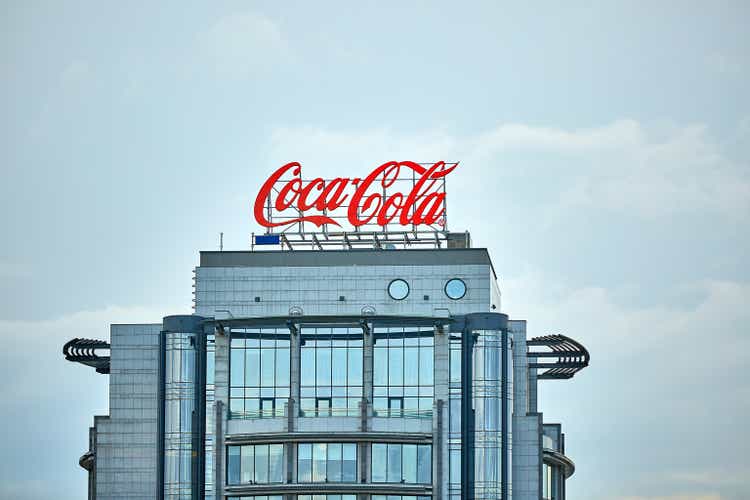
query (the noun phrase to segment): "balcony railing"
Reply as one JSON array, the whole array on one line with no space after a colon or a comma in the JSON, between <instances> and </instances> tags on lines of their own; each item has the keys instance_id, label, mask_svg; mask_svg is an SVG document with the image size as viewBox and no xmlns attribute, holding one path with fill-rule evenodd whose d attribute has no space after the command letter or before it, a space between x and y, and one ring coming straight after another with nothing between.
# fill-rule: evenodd
<instances>
[{"instance_id":1,"label":"balcony railing","mask_svg":"<svg viewBox=\"0 0 750 500\"><path fill-rule=\"evenodd\" d=\"M427 419L432 418L433 411L430 409L421 410L413 409L373 408L373 416L379 417L400 418L410 418Z\"/></svg>"}]
</instances>

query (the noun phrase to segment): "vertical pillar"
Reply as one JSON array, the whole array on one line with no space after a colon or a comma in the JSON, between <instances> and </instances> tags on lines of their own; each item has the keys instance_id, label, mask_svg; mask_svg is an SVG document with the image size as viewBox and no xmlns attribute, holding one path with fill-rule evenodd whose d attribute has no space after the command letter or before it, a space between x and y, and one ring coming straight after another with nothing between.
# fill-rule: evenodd
<instances>
[{"instance_id":1,"label":"vertical pillar","mask_svg":"<svg viewBox=\"0 0 750 500\"><path fill-rule=\"evenodd\" d=\"M368 421L371 414L371 404L373 400L373 381L374 371L373 373L374 354L373 350L375 341L374 336L374 328L369 325L365 320L361 320L361 325L363 333L363 393L362 408L364 416L361 426L361 432L367 432L369 426Z\"/></svg>"},{"instance_id":2,"label":"vertical pillar","mask_svg":"<svg viewBox=\"0 0 750 500\"><path fill-rule=\"evenodd\" d=\"M449 406L445 403L449 400L450 360L449 335L443 326L437 326L434 332L434 392L433 441L433 498L437 499L447 497L449 475L448 444L448 421L447 414Z\"/></svg>"},{"instance_id":3,"label":"vertical pillar","mask_svg":"<svg viewBox=\"0 0 750 500\"><path fill-rule=\"evenodd\" d=\"M230 380L229 366L231 342L231 330L218 325L216 329L215 340L215 367L214 392L217 433L214 440L215 458L214 490L216 494L216 500L222 500L224 485L226 481L226 473L224 435L228 422L229 390Z\"/></svg>"}]
</instances>

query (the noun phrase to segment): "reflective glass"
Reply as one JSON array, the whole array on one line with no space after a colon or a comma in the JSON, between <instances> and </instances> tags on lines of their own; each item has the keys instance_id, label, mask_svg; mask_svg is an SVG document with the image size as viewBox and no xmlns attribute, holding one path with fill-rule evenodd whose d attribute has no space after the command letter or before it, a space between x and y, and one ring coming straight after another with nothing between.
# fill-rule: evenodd
<instances>
[{"instance_id":1,"label":"reflective glass","mask_svg":"<svg viewBox=\"0 0 750 500\"><path fill-rule=\"evenodd\" d=\"M388 292L391 298L395 300L403 300L408 296L409 292L409 286L407 282L401 279L398 279L391 281L388 287Z\"/></svg>"},{"instance_id":2,"label":"reflective glass","mask_svg":"<svg viewBox=\"0 0 750 500\"><path fill-rule=\"evenodd\" d=\"M402 448L402 463L403 465L402 480L407 483L417 483L417 445L409 444L404 444Z\"/></svg>"},{"instance_id":3,"label":"reflective glass","mask_svg":"<svg viewBox=\"0 0 750 500\"><path fill-rule=\"evenodd\" d=\"M255 482L260 484L269 482L269 460L268 451L269 453L268 445L255 445Z\"/></svg>"},{"instance_id":4,"label":"reflective glass","mask_svg":"<svg viewBox=\"0 0 750 500\"><path fill-rule=\"evenodd\" d=\"M313 482L324 482L326 478L326 443L315 443L313 446Z\"/></svg>"},{"instance_id":5,"label":"reflective glass","mask_svg":"<svg viewBox=\"0 0 750 500\"><path fill-rule=\"evenodd\" d=\"M466 284L460 279L456 278L448 281L445 286L445 292L448 297L454 300L460 299L464 297L466 293Z\"/></svg>"},{"instance_id":6,"label":"reflective glass","mask_svg":"<svg viewBox=\"0 0 750 500\"><path fill-rule=\"evenodd\" d=\"M229 447L228 454L228 482L230 485L239 484L240 482L241 461L240 454L240 447ZM175 477L176 477L176 473L172 473Z\"/></svg>"},{"instance_id":7,"label":"reflective glass","mask_svg":"<svg viewBox=\"0 0 750 500\"><path fill-rule=\"evenodd\" d=\"M400 483L402 478L401 472L401 445L397 444L388 444L387 462L387 482L394 483Z\"/></svg>"},{"instance_id":8,"label":"reflective glass","mask_svg":"<svg viewBox=\"0 0 750 500\"><path fill-rule=\"evenodd\" d=\"M302 443L298 445L298 482L312 482L312 444L308 443Z\"/></svg>"},{"instance_id":9,"label":"reflective glass","mask_svg":"<svg viewBox=\"0 0 750 500\"><path fill-rule=\"evenodd\" d=\"M372 482L376 483L381 482L386 482L387 448L387 444L379 443L372 443L372 469L371 474L372 478Z\"/></svg>"},{"instance_id":10,"label":"reflective glass","mask_svg":"<svg viewBox=\"0 0 750 500\"><path fill-rule=\"evenodd\" d=\"M283 339L275 340L270 335L288 334L288 329L253 329L233 332L233 336L245 335L249 338L232 338L230 360L230 418L253 418L279 416L283 415L284 403L271 406L272 410L265 413L258 413L261 405L258 398L270 398L278 401L289 398L290 342ZM240 389L245 389L244 396ZM264 402L263 407L268 407Z\"/></svg>"}]
</instances>

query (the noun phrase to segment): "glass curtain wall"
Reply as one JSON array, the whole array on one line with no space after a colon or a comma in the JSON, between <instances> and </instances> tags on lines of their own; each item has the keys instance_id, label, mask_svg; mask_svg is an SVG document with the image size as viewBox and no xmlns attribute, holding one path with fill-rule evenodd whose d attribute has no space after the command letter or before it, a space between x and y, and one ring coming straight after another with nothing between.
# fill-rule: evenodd
<instances>
[{"instance_id":1,"label":"glass curtain wall","mask_svg":"<svg viewBox=\"0 0 750 500\"><path fill-rule=\"evenodd\" d=\"M192 417L195 404L195 368L196 354L193 334L183 333L165 332L165 363L164 386L165 407L164 426L164 500L179 500L191 498L192 494Z\"/></svg>"},{"instance_id":2,"label":"glass curtain wall","mask_svg":"<svg viewBox=\"0 0 750 500\"><path fill-rule=\"evenodd\" d=\"M477 331L478 335L473 351L473 399L475 414L475 499L480 500L494 500L501 497L502 426L501 386L504 381L502 375L502 339L500 331L484 331Z\"/></svg>"},{"instance_id":3,"label":"glass curtain wall","mask_svg":"<svg viewBox=\"0 0 750 500\"><path fill-rule=\"evenodd\" d=\"M214 407L215 397L215 336L209 333L206 337L206 413L205 418L206 422L205 433L205 494L206 498L213 496L214 488L214 469L213 465L214 453L214 441L215 419Z\"/></svg>"},{"instance_id":4,"label":"glass curtain wall","mask_svg":"<svg viewBox=\"0 0 750 500\"><path fill-rule=\"evenodd\" d=\"M450 500L460 500L461 490L461 465L462 461L461 448L461 358L462 349L460 337L451 337L449 345L449 430L448 438L449 454L449 487L448 492Z\"/></svg>"},{"instance_id":5,"label":"glass curtain wall","mask_svg":"<svg viewBox=\"0 0 750 500\"><path fill-rule=\"evenodd\" d=\"M363 393L363 333L361 327L343 328L304 327L301 331L302 338L301 349L300 406L302 416L331 416L335 415L354 416L359 415L359 406Z\"/></svg>"},{"instance_id":6,"label":"glass curtain wall","mask_svg":"<svg viewBox=\"0 0 750 500\"><path fill-rule=\"evenodd\" d=\"M298 483L319 483L342 482L356 483L357 477L357 443L299 443L298 448Z\"/></svg>"},{"instance_id":7,"label":"glass curtain wall","mask_svg":"<svg viewBox=\"0 0 750 500\"><path fill-rule=\"evenodd\" d=\"M290 392L290 350L289 329L266 328L240 331L232 331L230 363L230 418L255 418L283 416Z\"/></svg>"},{"instance_id":8,"label":"glass curtain wall","mask_svg":"<svg viewBox=\"0 0 750 500\"><path fill-rule=\"evenodd\" d=\"M392 416L397 417L420 416L430 417L432 413L434 390L434 340L431 332L425 332L425 336L421 336L420 332L403 328L375 328L375 335L373 377L373 409L378 416Z\"/></svg>"},{"instance_id":9,"label":"glass curtain wall","mask_svg":"<svg viewBox=\"0 0 750 500\"><path fill-rule=\"evenodd\" d=\"M399 443L372 443L371 483L431 484L432 480L432 445L403 444Z\"/></svg>"},{"instance_id":10,"label":"glass curtain wall","mask_svg":"<svg viewBox=\"0 0 750 500\"><path fill-rule=\"evenodd\" d=\"M319 495L298 495L296 500L356 500L358 496L345 494L343 495L328 495L323 494ZM387 498L392 498L391 496Z\"/></svg>"},{"instance_id":11,"label":"glass curtain wall","mask_svg":"<svg viewBox=\"0 0 750 500\"><path fill-rule=\"evenodd\" d=\"M282 483L284 478L283 444L261 444L257 445L236 445L227 447L227 481L229 485Z\"/></svg>"}]
</instances>

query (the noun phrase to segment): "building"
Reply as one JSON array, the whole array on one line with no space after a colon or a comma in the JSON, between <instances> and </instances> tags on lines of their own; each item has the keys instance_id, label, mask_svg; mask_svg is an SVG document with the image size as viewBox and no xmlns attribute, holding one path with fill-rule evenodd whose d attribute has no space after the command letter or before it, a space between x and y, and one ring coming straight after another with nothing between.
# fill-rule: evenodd
<instances>
[{"instance_id":1,"label":"building","mask_svg":"<svg viewBox=\"0 0 750 500\"><path fill-rule=\"evenodd\" d=\"M288 500L565 499L565 481L574 471L574 464L565 454L565 438L560 424L545 423L536 403L539 380L569 378L588 364L589 355L580 344L562 335L528 336L526 322L501 313L501 292L488 250L470 247L468 235L448 238L446 248L202 252L195 272L194 315L166 316L160 324L111 325L109 342L73 338L63 349L66 358L93 367L110 378L110 415L94 417L89 449L79 463L90 472L89 499L226 499Z\"/></svg>"}]
</instances>

